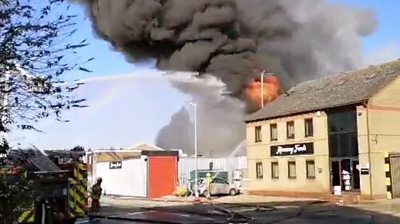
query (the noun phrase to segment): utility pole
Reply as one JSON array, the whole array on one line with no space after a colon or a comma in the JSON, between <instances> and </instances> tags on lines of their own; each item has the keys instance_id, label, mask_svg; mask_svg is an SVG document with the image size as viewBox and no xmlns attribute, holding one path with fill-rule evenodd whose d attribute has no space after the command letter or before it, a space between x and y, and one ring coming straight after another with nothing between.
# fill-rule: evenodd
<instances>
[{"instance_id":1,"label":"utility pole","mask_svg":"<svg viewBox=\"0 0 400 224\"><path fill-rule=\"evenodd\" d=\"M265 107L264 106L264 84L263 86L264 82L264 78L265 70L263 70L261 74L261 108Z\"/></svg>"},{"instance_id":2,"label":"utility pole","mask_svg":"<svg viewBox=\"0 0 400 224\"><path fill-rule=\"evenodd\" d=\"M195 197L196 201L199 197L198 186L198 154L197 129L197 104L193 102L190 104L193 106L194 110L194 141L195 159L195 183L194 187L195 193Z\"/></svg>"}]
</instances>

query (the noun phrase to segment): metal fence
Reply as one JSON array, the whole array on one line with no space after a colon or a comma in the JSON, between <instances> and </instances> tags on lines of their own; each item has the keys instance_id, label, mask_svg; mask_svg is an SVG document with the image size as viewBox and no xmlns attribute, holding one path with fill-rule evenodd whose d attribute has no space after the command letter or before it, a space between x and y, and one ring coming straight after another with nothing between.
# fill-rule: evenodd
<instances>
[{"instance_id":1,"label":"metal fence","mask_svg":"<svg viewBox=\"0 0 400 224\"><path fill-rule=\"evenodd\" d=\"M215 158L198 158L198 170L207 170L211 168L214 170L223 171L228 171L229 175L229 181L232 182L233 176L233 171L238 170L242 170L247 169L247 156L240 156L242 157L237 157ZM196 169L196 164L194 158L179 158L178 169L178 176L180 185L187 186L188 182L190 178L190 172Z\"/></svg>"}]
</instances>

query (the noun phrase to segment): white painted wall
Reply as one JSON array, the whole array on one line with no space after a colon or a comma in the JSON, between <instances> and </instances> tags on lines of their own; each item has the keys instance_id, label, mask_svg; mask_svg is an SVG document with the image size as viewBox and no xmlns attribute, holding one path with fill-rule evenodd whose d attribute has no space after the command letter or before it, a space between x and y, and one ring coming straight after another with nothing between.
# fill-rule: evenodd
<instances>
[{"instance_id":1,"label":"white painted wall","mask_svg":"<svg viewBox=\"0 0 400 224\"><path fill-rule=\"evenodd\" d=\"M109 195L129 196L140 197L147 197L147 164L144 160L144 158L139 159L135 159L122 161L122 169L109 169L109 162L102 162L96 164L96 173L97 177L102 177L103 181L102 187L105 193Z\"/></svg>"}]
</instances>

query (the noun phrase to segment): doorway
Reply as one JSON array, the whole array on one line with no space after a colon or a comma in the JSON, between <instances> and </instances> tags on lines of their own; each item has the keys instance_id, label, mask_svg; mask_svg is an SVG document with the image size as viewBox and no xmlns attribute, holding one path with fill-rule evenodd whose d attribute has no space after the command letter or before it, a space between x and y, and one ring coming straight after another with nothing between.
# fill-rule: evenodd
<instances>
[{"instance_id":1,"label":"doorway","mask_svg":"<svg viewBox=\"0 0 400 224\"><path fill-rule=\"evenodd\" d=\"M334 186L340 186L341 190L345 192L352 191L359 191L360 189L360 173L358 167L359 162L358 159L348 158L344 158L346 159L339 159L331 160L331 187L333 190Z\"/></svg>"},{"instance_id":2,"label":"doorway","mask_svg":"<svg viewBox=\"0 0 400 224\"><path fill-rule=\"evenodd\" d=\"M360 178L359 161L357 160L352 160L352 168L351 166L352 172L352 180L353 190L360 190Z\"/></svg>"}]
</instances>

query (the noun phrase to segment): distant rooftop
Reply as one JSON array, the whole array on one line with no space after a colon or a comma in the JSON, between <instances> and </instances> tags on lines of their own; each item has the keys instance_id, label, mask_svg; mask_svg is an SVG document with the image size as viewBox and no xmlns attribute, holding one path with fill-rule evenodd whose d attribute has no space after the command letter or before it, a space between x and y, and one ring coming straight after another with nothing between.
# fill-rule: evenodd
<instances>
[{"instance_id":1,"label":"distant rooftop","mask_svg":"<svg viewBox=\"0 0 400 224\"><path fill-rule=\"evenodd\" d=\"M53 161L37 149L31 149L27 150L12 150L10 151L10 155L16 158L26 159L30 161L39 171L45 171L49 172L60 171L60 169L57 165L53 163Z\"/></svg>"},{"instance_id":2,"label":"distant rooftop","mask_svg":"<svg viewBox=\"0 0 400 224\"><path fill-rule=\"evenodd\" d=\"M248 116L245 121L248 122L285 116L337 107L351 105L363 102L369 99L379 91L400 76L400 60L395 61L354 71L346 72L334 75L327 76L320 79L313 80L300 83L290 89L272 102L266 105L260 110Z\"/></svg>"}]
</instances>

